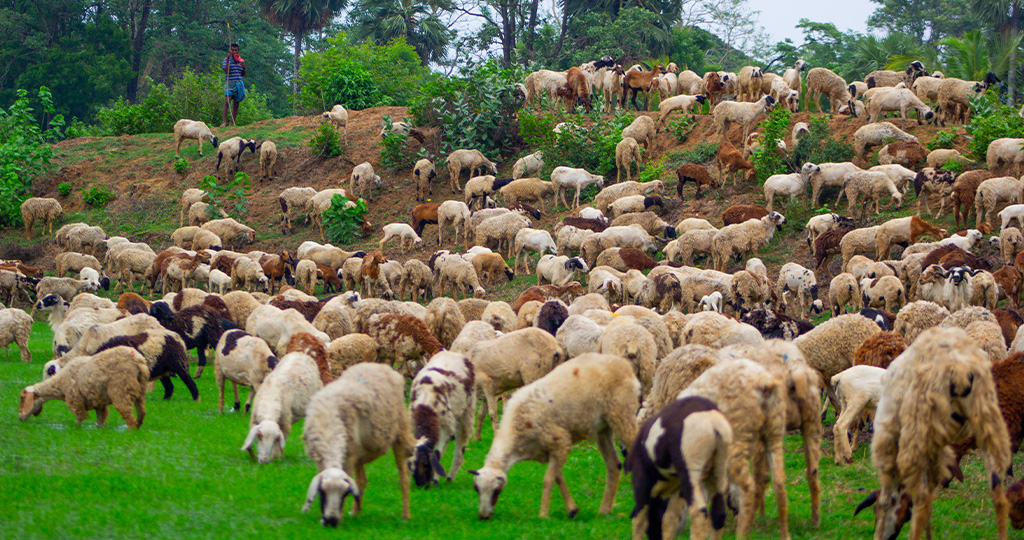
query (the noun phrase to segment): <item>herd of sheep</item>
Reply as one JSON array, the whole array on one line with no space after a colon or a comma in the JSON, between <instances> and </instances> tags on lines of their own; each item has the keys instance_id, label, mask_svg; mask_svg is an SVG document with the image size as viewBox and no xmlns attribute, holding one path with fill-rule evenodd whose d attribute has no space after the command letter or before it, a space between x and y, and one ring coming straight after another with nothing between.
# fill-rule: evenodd
<instances>
[{"instance_id":1,"label":"herd of sheep","mask_svg":"<svg viewBox=\"0 0 1024 540\"><path fill-rule=\"evenodd\" d=\"M479 150L459 149L447 157L448 187L464 199L426 202L440 178L432 160L417 161L412 173L418 199L408 223L386 223L376 252L350 251L309 240L277 253L235 251L256 241L256 230L231 218L217 218L203 191L189 188L182 193L180 225L161 251L81 222L52 229L63 210L56 199L31 198L21 206L27 236L40 221L58 248L53 277L14 259L0 263L0 345L16 344L25 363L34 312L45 313L53 333L52 357L42 367L42 381L22 391L18 416L39 415L44 401L62 400L81 422L92 409L102 426L112 405L131 429L143 424L147 386L160 379L167 400L177 377L198 400L196 383L211 352L222 412L228 382L240 409L239 386L249 386L250 429L240 448L264 464L283 456L293 423L305 417L302 439L315 468L302 511L320 499L322 525L338 526L348 496L359 514L367 484L365 465L393 451L403 496L402 518L409 518L410 475L417 487L457 477L466 445L489 415L495 435L486 459L472 474L482 520L493 516L511 466L523 461L547 463L538 514L549 516L552 489L557 485L570 518L579 511L561 469L576 442L592 441L607 465L600 511L609 514L622 472L630 473L634 491L633 538L672 538L687 514L692 538L721 537L729 506L736 510L736 537L747 538L770 481L778 509L779 537L790 538L783 444L787 431L800 433L813 526L819 526L822 493L818 472L826 409L835 408L834 461L851 464L864 414L874 412L870 454L881 487L860 505L876 509L875 538L894 538L907 522L913 539L930 537L930 507L938 489L960 473L960 458L973 448L982 452L1000 539L1006 539L1008 523L1024 528L1024 483L1008 481L1010 454L1024 441L1024 411L1017 397L1024 383L1024 318L1016 311L1024 282L1024 225L1024 181L1014 176L1024 164L1023 139L1000 139L990 145L986 169L956 175L940 168L956 151L926 151L914 137L879 116L916 110L920 121L966 121L969 96L999 81L992 76L976 83L927 74L918 61L903 72L876 72L850 84L826 68L812 68L802 83L803 60L779 76L748 66L737 73L680 71L674 66L624 70L607 57L563 73L544 70L528 75L522 90L528 103L541 93L590 108L593 93L603 92L606 109L657 91L662 101L657 121L643 114L624 130L616 151L617 183L583 169L555 166L548 182L535 177L546 165L541 151L520 158L508 179ZM636 182L630 172L675 109L692 114L707 104L720 140L718 181L701 165L685 164L676 171L679 198L688 182L710 190L746 170L757 117L777 105L796 110L804 83L809 104L827 95L834 113L867 114L869 121L853 135L857 163L806 163L798 173L772 176L764 184L765 205L729 206L717 227L704 215L666 223L664 182ZM832 212L810 218L805 229L816 267L787 262L773 279L756 255L786 223L779 197L819 199L827 187L846 195L851 218ZM348 188L287 187L279 196L284 233L300 218L323 234L322 216L336 194L370 199L381 181L368 162L354 167ZM176 151L185 140L207 141L237 167L243 152L260 150L260 172L273 175L276 145L237 137L221 142L204 123L181 119L174 128ZM951 235L919 216L932 194L955 210L958 227L975 208L975 228ZM858 228L886 195L898 207L913 187L919 214ZM485 300L487 288L523 272L538 277L513 303ZM438 250L427 260L392 261L382 252L393 239L401 253L431 243L423 232L436 224ZM556 204L575 209L550 231L533 225ZM833 255L841 255L841 272L829 280L827 305L817 283ZM322 116L338 128L346 128L348 113L340 104ZM730 124L742 125L741 151L728 139ZM581 206L581 193L592 185L599 190L592 203ZM833 317L816 326L807 320L829 307ZM117 302L95 295L114 281ZM877 146L881 165L862 169ZM792 144L808 130L801 122L792 128ZM441 461L449 444L455 448L447 471ZM992 214L1002 219L999 233L992 236ZM465 253L443 248L461 242ZM199 364L190 372L191 349Z\"/></svg>"}]
</instances>

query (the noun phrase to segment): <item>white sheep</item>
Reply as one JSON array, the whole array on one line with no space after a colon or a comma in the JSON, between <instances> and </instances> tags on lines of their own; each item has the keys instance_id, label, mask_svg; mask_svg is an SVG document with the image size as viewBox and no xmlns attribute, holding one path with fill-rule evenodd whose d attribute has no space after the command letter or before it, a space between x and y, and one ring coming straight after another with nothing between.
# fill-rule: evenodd
<instances>
[{"instance_id":1,"label":"white sheep","mask_svg":"<svg viewBox=\"0 0 1024 540\"><path fill-rule=\"evenodd\" d=\"M418 486L429 485L432 480L436 484L435 474L453 481L463 461L465 446L473 432L474 410L477 403L476 389L473 365L465 355L454 352L443 351L434 355L411 382L409 404L416 441L413 455L408 462L414 480ZM447 475L439 462L447 446L453 440L454 446L452 465Z\"/></svg>"},{"instance_id":2,"label":"white sheep","mask_svg":"<svg viewBox=\"0 0 1024 540\"><path fill-rule=\"evenodd\" d=\"M802 173L792 173L790 174L779 174L773 175L766 179L763 188L766 201L766 210L772 211L775 197L782 195L788 196L790 203L795 198L805 195L806 187Z\"/></svg>"},{"instance_id":3,"label":"white sheep","mask_svg":"<svg viewBox=\"0 0 1024 540\"><path fill-rule=\"evenodd\" d=\"M219 147L218 139L204 122L185 119L180 119L175 124L173 129L175 141L175 157L180 157L180 146L186 140L197 140L199 157L202 157L202 145L203 141L210 141L214 149Z\"/></svg>"},{"instance_id":4,"label":"white sheep","mask_svg":"<svg viewBox=\"0 0 1024 540\"><path fill-rule=\"evenodd\" d=\"M233 137L218 144L218 151L217 155L218 159L215 171L219 171L222 159L226 158L230 161L234 161L234 163L230 168L229 173L239 168L241 158L245 150L249 149L251 153L255 153L256 143L254 139L243 139L239 137Z\"/></svg>"},{"instance_id":5,"label":"white sheep","mask_svg":"<svg viewBox=\"0 0 1024 540\"><path fill-rule=\"evenodd\" d=\"M577 275L577 273L585 273L589 271L589 267L583 259L579 257L570 258L566 256L543 255L538 262L536 267L536 271L538 279L538 284L550 283L556 286L563 287L570 283Z\"/></svg>"},{"instance_id":6,"label":"white sheep","mask_svg":"<svg viewBox=\"0 0 1024 540\"><path fill-rule=\"evenodd\" d=\"M703 105L707 100L706 96L700 95L696 96L681 94L662 100L659 105L659 116L656 125L659 130L664 127L669 117L673 111L681 111L684 115L689 114L694 117L691 112L695 104Z\"/></svg>"},{"instance_id":7,"label":"white sheep","mask_svg":"<svg viewBox=\"0 0 1024 540\"><path fill-rule=\"evenodd\" d=\"M543 157L543 152L538 151L518 159L513 167L512 174L512 179L518 179L526 177L530 177L539 174L545 165Z\"/></svg>"},{"instance_id":8,"label":"white sheep","mask_svg":"<svg viewBox=\"0 0 1024 540\"><path fill-rule=\"evenodd\" d=\"M712 240L712 261L716 270L723 271L733 255L749 255L768 244L771 240L777 227L786 223L785 217L776 212L772 212L759 220L749 220L745 222L726 226L716 232Z\"/></svg>"},{"instance_id":9,"label":"white sheep","mask_svg":"<svg viewBox=\"0 0 1024 540\"><path fill-rule=\"evenodd\" d=\"M411 226L405 223L390 223L382 227L384 235L378 246L383 249L389 240L395 238L399 238L401 252L404 253L409 249L417 246L422 243L422 239L417 235Z\"/></svg>"},{"instance_id":10,"label":"white sheep","mask_svg":"<svg viewBox=\"0 0 1024 540\"><path fill-rule=\"evenodd\" d=\"M639 145L636 140L631 137L624 137L616 146L615 155L617 174L616 183L621 182L621 174L624 168L627 176L627 181L631 181L633 164L636 164L639 172L640 163L642 159Z\"/></svg>"},{"instance_id":11,"label":"white sheep","mask_svg":"<svg viewBox=\"0 0 1024 540\"><path fill-rule=\"evenodd\" d=\"M231 289L231 276L218 269L212 269L209 274L208 281L208 290L212 293L216 287L218 294L225 295L225 290L230 291Z\"/></svg>"},{"instance_id":12,"label":"white sheep","mask_svg":"<svg viewBox=\"0 0 1024 540\"><path fill-rule=\"evenodd\" d=\"M268 140L266 140L259 143L256 148L259 150L259 162L261 175L268 178L273 176L278 156L277 148L276 144Z\"/></svg>"},{"instance_id":13,"label":"white sheep","mask_svg":"<svg viewBox=\"0 0 1024 540\"><path fill-rule=\"evenodd\" d=\"M833 428L833 438L835 445L835 463L853 463L853 451L856 446L859 420L865 411L873 412L882 394L882 382L886 369L867 365L858 365L849 368L831 378L831 383L838 397L841 409L841 413Z\"/></svg>"},{"instance_id":14,"label":"white sheep","mask_svg":"<svg viewBox=\"0 0 1024 540\"><path fill-rule=\"evenodd\" d=\"M875 213L880 214L880 199L887 194L891 197L891 203L897 206L902 205L902 194L888 175L884 172L866 171L857 171L848 175L844 181L836 202L837 209L844 192L849 200L848 207L850 214L854 215L857 203L863 198L860 219L865 219L868 207L873 200L875 204Z\"/></svg>"},{"instance_id":15,"label":"white sheep","mask_svg":"<svg viewBox=\"0 0 1024 540\"><path fill-rule=\"evenodd\" d=\"M316 363L312 358L301 352L294 352L286 354L265 378L253 402L251 410L250 429L240 451L248 452L262 464L266 464L283 456L286 442L293 424L306 415L306 408L310 400L323 386ZM252 451L255 443L257 452Z\"/></svg>"},{"instance_id":16,"label":"white sheep","mask_svg":"<svg viewBox=\"0 0 1024 540\"><path fill-rule=\"evenodd\" d=\"M59 218L63 213L63 209L59 202L55 199L49 198L31 197L22 202L19 207L25 230L26 238L32 238L32 228L35 221L42 221L44 224L42 232L45 235L47 226L49 227L49 233L53 235L53 221ZM577 193L577 204L578 202L578 191Z\"/></svg>"},{"instance_id":17,"label":"white sheep","mask_svg":"<svg viewBox=\"0 0 1024 540\"><path fill-rule=\"evenodd\" d=\"M329 121L336 130L340 127L343 128L344 136L344 144L348 145L347 132L348 111L340 104L335 104L330 111L325 111L322 115L325 121Z\"/></svg>"},{"instance_id":18,"label":"white sheep","mask_svg":"<svg viewBox=\"0 0 1024 540\"><path fill-rule=\"evenodd\" d=\"M372 188L381 186L381 180L380 176L375 174L373 167L370 163L364 162L353 168L350 178L349 191L359 197L372 200L371 194Z\"/></svg>"},{"instance_id":19,"label":"white sheep","mask_svg":"<svg viewBox=\"0 0 1024 540\"><path fill-rule=\"evenodd\" d=\"M801 169L801 175L805 178L805 182L810 184L812 189L811 204L815 207L819 206L819 199L823 187L841 187L846 176L862 169L851 162L827 163L815 164L808 162L803 165Z\"/></svg>"},{"instance_id":20,"label":"white sheep","mask_svg":"<svg viewBox=\"0 0 1024 540\"><path fill-rule=\"evenodd\" d=\"M997 214L1001 221L1000 231L1003 231L1010 227L1015 219L1018 221L1018 229L1024 230L1024 204L1013 204L1007 206Z\"/></svg>"},{"instance_id":21,"label":"white sheep","mask_svg":"<svg viewBox=\"0 0 1024 540\"><path fill-rule=\"evenodd\" d=\"M463 238L463 242L468 244L469 223L471 212L467 204L463 202L454 200L442 202L437 211L439 240L438 241L439 247L443 242L443 234L445 229L450 225L454 227L455 231L454 242L458 243L460 229L462 230Z\"/></svg>"},{"instance_id":22,"label":"white sheep","mask_svg":"<svg viewBox=\"0 0 1024 540\"><path fill-rule=\"evenodd\" d=\"M460 192L459 178L462 170L469 170L470 177L477 176L478 169L481 173L488 172L495 175L497 174L497 165L486 158L479 150L473 149L460 149L452 152L447 158L447 165L450 177L450 185L455 193Z\"/></svg>"},{"instance_id":23,"label":"white sheep","mask_svg":"<svg viewBox=\"0 0 1024 540\"><path fill-rule=\"evenodd\" d=\"M714 125L718 134L723 138L727 136L730 124L737 123L743 126L742 140L746 141L750 133L751 128L758 115L771 111L777 103L771 96L765 96L753 103L744 103L732 101L723 102L716 106L713 112Z\"/></svg>"},{"instance_id":24,"label":"white sheep","mask_svg":"<svg viewBox=\"0 0 1024 540\"><path fill-rule=\"evenodd\" d=\"M1014 174L1019 171L1021 164L1024 163L1024 138L1001 138L990 142L986 152L986 160L987 168L994 173L1001 170L1005 167L1009 167L1010 174Z\"/></svg>"},{"instance_id":25,"label":"white sheep","mask_svg":"<svg viewBox=\"0 0 1024 540\"><path fill-rule=\"evenodd\" d=\"M913 183L917 173L902 165L893 163L894 164L883 164L871 167L868 171L878 172L882 172L888 175L895 185L905 196L910 188L913 187Z\"/></svg>"},{"instance_id":26,"label":"white sheep","mask_svg":"<svg viewBox=\"0 0 1024 540\"><path fill-rule=\"evenodd\" d=\"M551 174L551 179L552 185L555 190L555 202L561 201L566 208L574 208L580 205L580 194L588 185L596 185L600 188L604 186L604 177L599 175L595 175L588 172L584 169L561 166L555 168ZM565 197L565 193L570 189L575 189L574 203L570 207Z\"/></svg>"},{"instance_id":27,"label":"white sheep","mask_svg":"<svg viewBox=\"0 0 1024 540\"><path fill-rule=\"evenodd\" d=\"M995 208L1001 204L1020 202L1019 197L1021 183L1015 178L1010 176L986 179L978 186L975 196L975 207L976 223L987 223L991 218L991 214L995 212Z\"/></svg>"},{"instance_id":28,"label":"white sheep","mask_svg":"<svg viewBox=\"0 0 1024 540\"><path fill-rule=\"evenodd\" d=\"M553 255L557 255L557 248L555 243L548 232L542 229L523 228L516 233L514 241L515 261L513 268L517 272L519 257L526 251L532 251L541 254L549 253ZM523 258L526 265L526 274L530 273L529 264L529 255Z\"/></svg>"},{"instance_id":29,"label":"white sheep","mask_svg":"<svg viewBox=\"0 0 1024 540\"><path fill-rule=\"evenodd\" d=\"M867 123L877 122L883 112L898 111L901 117L901 128L905 129L906 116L909 109L916 110L918 115L918 124L922 124L922 120L930 122L934 119L935 113L916 96L913 91L907 88L891 88L880 92L871 96L865 104L868 117Z\"/></svg>"},{"instance_id":30,"label":"white sheep","mask_svg":"<svg viewBox=\"0 0 1024 540\"><path fill-rule=\"evenodd\" d=\"M867 157L870 151L875 147L887 144L894 141L918 141L916 137L905 132L888 122L877 122L867 124L861 127L854 133L853 142L855 157L863 162L867 162Z\"/></svg>"},{"instance_id":31,"label":"white sheep","mask_svg":"<svg viewBox=\"0 0 1024 540\"><path fill-rule=\"evenodd\" d=\"M425 201L428 191L432 196L432 187L431 182L437 175L434 162L426 158L424 158L417 161L413 169L413 174L417 190L416 201Z\"/></svg>"},{"instance_id":32,"label":"white sheep","mask_svg":"<svg viewBox=\"0 0 1024 540\"><path fill-rule=\"evenodd\" d=\"M263 340L246 334L243 330L233 329L223 333L215 349L216 353L214 369L216 385L219 391L218 410L223 414L225 387L225 381L231 381L234 397L234 410L239 410L241 406L238 393L238 385L252 387L246 403L247 413L255 396L266 377L277 366L277 359Z\"/></svg>"},{"instance_id":33,"label":"white sheep","mask_svg":"<svg viewBox=\"0 0 1024 540\"><path fill-rule=\"evenodd\" d=\"M853 98L844 79L827 68L815 67L810 70L806 78L807 93L805 109L810 113L810 103L814 103L821 113L820 96L823 94L829 98L831 114L836 115L840 106L851 102Z\"/></svg>"},{"instance_id":34,"label":"white sheep","mask_svg":"<svg viewBox=\"0 0 1024 540\"><path fill-rule=\"evenodd\" d=\"M22 363L27 363L32 359L28 346L33 320L24 310L12 308L8 309L0 308L0 346L5 350L5 357L9 355L8 347L12 343L16 344Z\"/></svg>"},{"instance_id":35,"label":"white sheep","mask_svg":"<svg viewBox=\"0 0 1024 540\"><path fill-rule=\"evenodd\" d=\"M657 135L657 128L654 120L646 116L641 115L634 119L632 123L622 130L622 138L634 138L647 151L649 151ZM578 198L576 204L578 206Z\"/></svg>"},{"instance_id":36,"label":"white sheep","mask_svg":"<svg viewBox=\"0 0 1024 540\"><path fill-rule=\"evenodd\" d=\"M554 187L551 181L543 181L538 178L520 178L511 182L504 186L499 190L507 205L511 205L521 202L527 202L538 205L542 214L544 211L544 196L550 193L553 193Z\"/></svg>"}]
</instances>

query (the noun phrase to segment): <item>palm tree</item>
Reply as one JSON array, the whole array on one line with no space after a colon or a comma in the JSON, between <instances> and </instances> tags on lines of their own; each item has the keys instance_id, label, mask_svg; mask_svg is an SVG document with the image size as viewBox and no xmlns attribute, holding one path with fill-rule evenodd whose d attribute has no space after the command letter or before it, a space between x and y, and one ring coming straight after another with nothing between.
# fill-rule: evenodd
<instances>
[{"instance_id":1,"label":"palm tree","mask_svg":"<svg viewBox=\"0 0 1024 540\"><path fill-rule=\"evenodd\" d=\"M311 31L319 30L328 25L335 14L346 6L348 0L258 0L264 16L272 24L278 25L294 36L294 60L292 85L293 91L297 91L297 83L302 47L302 41L305 34Z\"/></svg>"},{"instance_id":2,"label":"palm tree","mask_svg":"<svg viewBox=\"0 0 1024 540\"><path fill-rule=\"evenodd\" d=\"M383 44L396 37L403 36L407 42L415 48L423 66L427 66L431 62L444 61L447 55L447 49L453 34L437 16L437 10L445 7L420 2L416 0L360 0L352 15L354 36L358 39L370 39L376 43Z\"/></svg>"},{"instance_id":3,"label":"palm tree","mask_svg":"<svg viewBox=\"0 0 1024 540\"><path fill-rule=\"evenodd\" d=\"M1008 89L1009 101L1013 103L1015 92L1017 64L1017 55L1020 39L1018 35L1024 28L1021 21L1024 14L1024 0L971 0L972 7L983 19L992 23L995 30L1001 35L1001 39L1010 44L1017 43L1010 47L1006 56L1008 71L1006 80Z\"/></svg>"},{"instance_id":4,"label":"palm tree","mask_svg":"<svg viewBox=\"0 0 1024 540\"><path fill-rule=\"evenodd\" d=\"M967 80L981 80L991 68L988 53L988 48L983 34L979 29L966 33L961 37L946 37L938 43L943 49L946 65L945 76L955 77Z\"/></svg>"}]
</instances>

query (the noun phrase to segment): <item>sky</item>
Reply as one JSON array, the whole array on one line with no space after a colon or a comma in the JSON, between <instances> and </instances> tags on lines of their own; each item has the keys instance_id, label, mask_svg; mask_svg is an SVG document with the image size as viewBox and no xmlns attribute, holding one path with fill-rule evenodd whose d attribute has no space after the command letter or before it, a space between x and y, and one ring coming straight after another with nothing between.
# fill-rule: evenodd
<instances>
[{"instance_id":1,"label":"sky","mask_svg":"<svg viewBox=\"0 0 1024 540\"><path fill-rule=\"evenodd\" d=\"M878 5L866 0L747 0L751 9L760 11L759 22L771 36L773 42L789 38L798 46L803 40L803 33L796 26L802 17L817 22L832 22L841 31L851 30L864 33L867 31L866 20Z\"/></svg>"}]
</instances>

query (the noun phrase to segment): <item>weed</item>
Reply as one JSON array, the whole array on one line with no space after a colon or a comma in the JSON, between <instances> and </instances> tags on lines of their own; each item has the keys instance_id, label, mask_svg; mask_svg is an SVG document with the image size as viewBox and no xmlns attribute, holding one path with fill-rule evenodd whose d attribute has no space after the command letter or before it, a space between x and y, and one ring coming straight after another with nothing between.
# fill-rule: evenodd
<instances>
[{"instance_id":1,"label":"weed","mask_svg":"<svg viewBox=\"0 0 1024 540\"><path fill-rule=\"evenodd\" d=\"M237 172L233 180L224 184L220 184L215 176L206 175L201 182L201 188L207 192L206 199L211 206L215 207L224 215L231 215L240 218L242 214L247 213L246 203L250 193L251 183L247 174L243 172Z\"/></svg>"},{"instance_id":2,"label":"weed","mask_svg":"<svg viewBox=\"0 0 1024 540\"><path fill-rule=\"evenodd\" d=\"M72 192L72 188L71 183L63 182L58 185L58 192L61 196L66 197Z\"/></svg>"},{"instance_id":3,"label":"weed","mask_svg":"<svg viewBox=\"0 0 1024 540\"><path fill-rule=\"evenodd\" d=\"M103 207L116 198L116 195L109 190L104 184L99 186L91 186L83 191L82 200L87 204L94 207Z\"/></svg>"},{"instance_id":4,"label":"weed","mask_svg":"<svg viewBox=\"0 0 1024 540\"><path fill-rule=\"evenodd\" d=\"M174 162L173 167L176 172L183 175L186 174L190 166L187 160L180 158Z\"/></svg>"},{"instance_id":5,"label":"weed","mask_svg":"<svg viewBox=\"0 0 1024 540\"><path fill-rule=\"evenodd\" d=\"M344 150L340 142L339 135L332 125L327 123L323 123L317 129L315 134L307 143L313 154L319 157L331 157L343 154Z\"/></svg>"}]
</instances>

